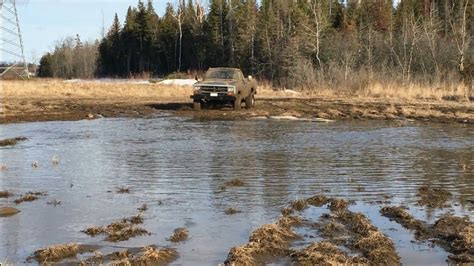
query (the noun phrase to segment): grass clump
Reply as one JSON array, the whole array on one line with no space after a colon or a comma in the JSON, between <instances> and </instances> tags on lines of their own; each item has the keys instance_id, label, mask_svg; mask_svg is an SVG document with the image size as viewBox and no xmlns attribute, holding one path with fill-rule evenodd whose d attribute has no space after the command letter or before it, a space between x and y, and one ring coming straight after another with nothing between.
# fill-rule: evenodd
<instances>
[{"instance_id":1,"label":"grass clump","mask_svg":"<svg viewBox=\"0 0 474 266\"><path fill-rule=\"evenodd\" d=\"M241 179L239 178L235 178L225 182L224 185L226 187L240 187L245 186L245 182Z\"/></svg>"},{"instance_id":2,"label":"grass clump","mask_svg":"<svg viewBox=\"0 0 474 266\"><path fill-rule=\"evenodd\" d=\"M123 187L119 187L117 190L117 193L122 194L126 194L130 193L130 189L127 187L121 186Z\"/></svg>"},{"instance_id":3,"label":"grass clump","mask_svg":"<svg viewBox=\"0 0 474 266\"><path fill-rule=\"evenodd\" d=\"M242 212L232 207L230 207L226 209L225 212L226 215L232 215Z\"/></svg>"},{"instance_id":4,"label":"grass clump","mask_svg":"<svg viewBox=\"0 0 474 266\"><path fill-rule=\"evenodd\" d=\"M71 243L67 244L63 244L55 245L42 249L40 249L34 252L34 257L38 262L43 263L62 260L60 259L71 257L75 257L80 251L80 245L76 243Z\"/></svg>"},{"instance_id":5,"label":"grass clump","mask_svg":"<svg viewBox=\"0 0 474 266\"><path fill-rule=\"evenodd\" d=\"M349 203L347 200L341 199L333 199L331 200L330 201L330 205L329 207L331 211L336 212L344 212L347 210Z\"/></svg>"},{"instance_id":6,"label":"grass clump","mask_svg":"<svg viewBox=\"0 0 474 266\"><path fill-rule=\"evenodd\" d=\"M148 231L140 227L135 226L135 225L143 223L143 219L141 215L133 216L129 218L125 218L119 221L110 224L106 226L92 226L80 232L82 232L92 237L103 234L107 235L106 236L105 241L116 242L125 241L131 238L138 236L149 234Z\"/></svg>"},{"instance_id":7,"label":"grass clump","mask_svg":"<svg viewBox=\"0 0 474 266\"><path fill-rule=\"evenodd\" d=\"M306 200L308 204L315 206L320 207L330 202L330 199L327 197L323 195L316 195Z\"/></svg>"},{"instance_id":8,"label":"grass clump","mask_svg":"<svg viewBox=\"0 0 474 266\"><path fill-rule=\"evenodd\" d=\"M185 228L178 228L176 229L175 229L173 234L168 240L172 242L179 242L183 241L187 239L189 235L189 231Z\"/></svg>"},{"instance_id":9,"label":"grass clump","mask_svg":"<svg viewBox=\"0 0 474 266\"><path fill-rule=\"evenodd\" d=\"M292 201L290 204L293 209L297 211L301 211L305 210L308 206L308 205L307 201L303 199L299 199L299 200Z\"/></svg>"},{"instance_id":10,"label":"grass clump","mask_svg":"<svg viewBox=\"0 0 474 266\"><path fill-rule=\"evenodd\" d=\"M13 194L8 191L0 191L0 198L7 198L13 195Z\"/></svg>"},{"instance_id":11,"label":"grass clump","mask_svg":"<svg viewBox=\"0 0 474 266\"><path fill-rule=\"evenodd\" d=\"M25 137L15 137L17 138L12 138L8 139L0 140L0 147L7 146L11 146L15 145L19 142L21 141L25 141L28 139Z\"/></svg>"},{"instance_id":12,"label":"grass clump","mask_svg":"<svg viewBox=\"0 0 474 266\"><path fill-rule=\"evenodd\" d=\"M29 192L23 195L19 198L14 200L15 205L16 204L20 204L20 203L33 201L39 199L39 196L44 196L48 194L44 192Z\"/></svg>"},{"instance_id":13,"label":"grass clump","mask_svg":"<svg viewBox=\"0 0 474 266\"><path fill-rule=\"evenodd\" d=\"M446 206L446 202L451 199L452 195L450 192L442 188L433 188L427 185L422 185L418 190L417 196L419 197L418 204L421 206L426 206L434 208L442 208Z\"/></svg>"},{"instance_id":14,"label":"grass clump","mask_svg":"<svg viewBox=\"0 0 474 266\"><path fill-rule=\"evenodd\" d=\"M292 253L291 256L292 261L299 265L347 265L351 264L364 265L368 265L368 261L363 258L357 257L352 257L348 256L346 252L341 251L338 247L331 243L327 241L323 241L318 243L314 243L307 247L299 251Z\"/></svg>"}]
</instances>

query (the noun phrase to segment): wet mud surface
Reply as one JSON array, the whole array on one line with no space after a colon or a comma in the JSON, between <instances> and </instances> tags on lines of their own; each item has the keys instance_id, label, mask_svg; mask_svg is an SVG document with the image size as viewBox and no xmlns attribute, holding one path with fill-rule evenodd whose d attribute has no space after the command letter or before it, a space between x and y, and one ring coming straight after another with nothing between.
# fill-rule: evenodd
<instances>
[{"instance_id":1,"label":"wet mud surface","mask_svg":"<svg viewBox=\"0 0 474 266\"><path fill-rule=\"evenodd\" d=\"M197 112L192 111L192 103L186 100L179 102L157 102L150 99L135 98L115 99L89 99L85 98L73 99L19 99L13 98L5 100L3 113L0 117L0 123L30 122L37 121L58 121L92 119L107 117L126 117L143 118L159 116L170 112L176 115L202 120L230 120L261 119L270 118L279 119L287 117L312 120L317 119L344 120L354 119L373 120L412 120L439 122L474 123L474 103L470 102L459 103L446 101L424 102L409 102L386 100L381 100L339 99L313 98L308 99L298 98L261 98L257 99L256 107L250 110L244 110L235 113L230 106L220 105L206 106L203 111Z\"/></svg>"}]
</instances>

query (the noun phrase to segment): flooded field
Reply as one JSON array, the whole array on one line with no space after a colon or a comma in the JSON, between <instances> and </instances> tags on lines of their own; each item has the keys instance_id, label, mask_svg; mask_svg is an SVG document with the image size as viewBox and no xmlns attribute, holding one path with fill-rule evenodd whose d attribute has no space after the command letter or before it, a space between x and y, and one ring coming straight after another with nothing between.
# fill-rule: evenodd
<instances>
[{"instance_id":1,"label":"flooded field","mask_svg":"<svg viewBox=\"0 0 474 266\"><path fill-rule=\"evenodd\" d=\"M392 221L379 211L385 206L406 206L406 211L429 227L446 214L467 218L471 224L474 217L474 129L473 125L372 121L349 121L328 123L270 120L224 121L200 121L178 117L166 116L149 119L103 119L69 122L47 122L0 125L1 139L27 138L14 144L0 147L0 191L7 191L4 197L0 197L0 207L13 207L21 211L13 216L0 218L0 262L23 263L39 249L58 244L80 243L72 249L87 249L90 254L78 255L79 260L127 249L132 250L153 245L142 253L151 255L162 252L167 260L177 264L214 265L225 262L232 248L246 244L254 230L282 218L282 209L291 205L291 212L303 221L300 226L293 226L293 233L299 236L288 242L288 248L298 251L290 255L285 248L272 262L286 265L290 260L304 262L304 249L313 243L328 238L349 256L366 254L363 248L352 249L348 241L327 237L325 229L353 228L345 222L354 220L354 213L362 213L373 225L364 233L357 232L359 238L379 231L390 238L402 264L445 264L453 251L430 237L418 238L416 229L406 229L401 222ZM323 204L289 203L319 195L350 201L344 212L339 212L335 202L329 201ZM432 189L445 189L448 193L441 195L441 204L432 205L423 193ZM467 239L468 244L467 253L472 252L472 239ZM313 249L334 249L328 244ZM45 253L36 253L40 259Z\"/></svg>"}]
</instances>

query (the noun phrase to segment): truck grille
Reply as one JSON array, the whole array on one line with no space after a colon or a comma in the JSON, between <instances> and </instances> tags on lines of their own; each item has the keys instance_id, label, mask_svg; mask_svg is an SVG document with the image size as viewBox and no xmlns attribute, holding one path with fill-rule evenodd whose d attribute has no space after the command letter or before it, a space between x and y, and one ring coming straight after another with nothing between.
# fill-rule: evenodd
<instances>
[{"instance_id":1,"label":"truck grille","mask_svg":"<svg viewBox=\"0 0 474 266\"><path fill-rule=\"evenodd\" d=\"M201 91L204 92L220 92L224 93L225 92L226 94L227 90L227 87L223 87L207 86L203 86L202 88L201 86Z\"/></svg>"}]
</instances>

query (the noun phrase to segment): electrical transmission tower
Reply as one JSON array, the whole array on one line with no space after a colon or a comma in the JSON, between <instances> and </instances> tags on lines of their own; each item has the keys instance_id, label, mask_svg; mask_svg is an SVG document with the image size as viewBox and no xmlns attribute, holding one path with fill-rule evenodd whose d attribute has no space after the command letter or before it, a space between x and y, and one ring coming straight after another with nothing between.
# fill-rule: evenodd
<instances>
[{"instance_id":1,"label":"electrical transmission tower","mask_svg":"<svg viewBox=\"0 0 474 266\"><path fill-rule=\"evenodd\" d=\"M22 37L16 4L16 0L0 0L0 63L6 63L7 60L3 57L4 53L8 55L8 60L11 64L5 66L5 65L0 66L0 79L4 77L7 73L11 72L23 78L29 78L28 64L25 57Z\"/></svg>"}]
</instances>

